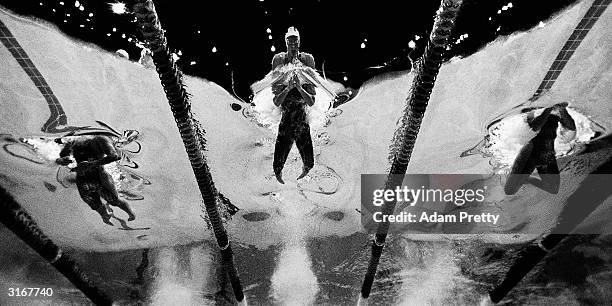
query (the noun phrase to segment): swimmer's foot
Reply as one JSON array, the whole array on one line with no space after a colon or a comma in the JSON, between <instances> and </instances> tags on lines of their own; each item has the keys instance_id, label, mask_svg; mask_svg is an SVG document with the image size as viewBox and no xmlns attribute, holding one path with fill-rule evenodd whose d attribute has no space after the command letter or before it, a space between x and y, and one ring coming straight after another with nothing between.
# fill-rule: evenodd
<instances>
[{"instance_id":1,"label":"swimmer's foot","mask_svg":"<svg viewBox=\"0 0 612 306\"><path fill-rule=\"evenodd\" d=\"M128 214L128 221L132 221L135 220L135 215L134 213L129 206L125 202L125 206L121 207L120 208L125 212Z\"/></svg>"},{"instance_id":2,"label":"swimmer's foot","mask_svg":"<svg viewBox=\"0 0 612 306\"><path fill-rule=\"evenodd\" d=\"M135 215L131 208L130 207L127 202L121 200L117 200L114 205L118 207L126 213L128 214L128 221L132 221L135 220Z\"/></svg>"},{"instance_id":3,"label":"swimmer's foot","mask_svg":"<svg viewBox=\"0 0 612 306\"><path fill-rule=\"evenodd\" d=\"M106 208L107 207L102 206L96 210L100 215L104 223L105 223L111 226L115 226L114 225L110 220L111 216L108 212Z\"/></svg>"},{"instance_id":4,"label":"swimmer's foot","mask_svg":"<svg viewBox=\"0 0 612 306\"><path fill-rule=\"evenodd\" d=\"M309 172L311 168L304 168L302 173L298 178L297 176L297 180L301 179L306 176Z\"/></svg>"},{"instance_id":5,"label":"swimmer's foot","mask_svg":"<svg viewBox=\"0 0 612 306\"><path fill-rule=\"evenodd\" d=\"M132 221L135 220L135 213L134 215L133 211L130 210L125 212L128 214L128 221Z\"/></svg>"},{"instance_id":6,"label":"swimmer's foot","mask_svg":"<svg viewBox=\"0 0 612 306\"><path fill-rule=\"evenodd\" d=\"M285 184L284 180L282 178L282 172L278 171L280 172L275 172L275 176L279 183L284 184Z\"/></svg>"}]
</instances>

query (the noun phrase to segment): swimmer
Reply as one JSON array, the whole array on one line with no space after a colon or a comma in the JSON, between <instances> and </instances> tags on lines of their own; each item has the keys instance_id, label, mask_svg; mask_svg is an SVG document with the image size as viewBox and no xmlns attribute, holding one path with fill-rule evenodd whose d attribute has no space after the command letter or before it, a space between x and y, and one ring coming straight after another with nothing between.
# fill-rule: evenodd
<instances>
[{"instance_id":1,"label":"swimmer","mask_svg":"<svg viewBox=\"0 0 612 306\"><path fill-rule=\"evenodd\" d=\"M95 135L97 136L80 136L60 138L56 138L54 142L64 145L56 162L61 165L68 165L71 161L69 156L72 155L78 166L71 170L76 172L76 182L79 193L81 197L91 208L99 213L105 223L112 226L110 219L112 211L107 205L117 206L128 214L128 221L135 220L135 215L127 203L119 198L112 177L104 170L103 165L111 163L120 159L111 139L105 136ZM101 200L101 196L107 202L106 206Z\"/></svg>"},{"instance_id":2,"label":"swimmer","mask_svg":"<svg viewBox=\"0 0 612 306\"><path fill-rule=\"evenodd\" d=\"M302 84L297 74L288 73L272 85L272 91L274 95L273 101L275 105L281 108L282 117L280 122L275 146L273 168L276 178L283 185L282 170L292 146L295 142L303 162L303 172L297 179L305 177L314 165L313 147L306 110L306 106L313 106L315 99L315 85L308 83ZM299 32L294 27L290 27L285 36L287 51L276 54L272 61L272 71L289 64L302 64L315 70L315 64L313 56L307 53L299 52L300 39Z\"/></svg>"},{"instance_id":3,"label":"swimmer","mask_svg":"<svg viewBox=\"0 0 612 306\"><path fill-rule=\"evenodd\" d=\"M535 117L533 112L528 115L527 122L529 126L537 135L533 138L521 149L514 162L504 189L506 195L514 195L522 185L527 182L552 194L557 194L560 186L560 176L555 154L554 143L557 136L557 129L559 123L570 132L562 132L561 135L564 139L570 140L574 138L576 134L576 126L574 121L566 110L568 103L560 103L545 109L540 116ZM541 178L539 179L530 176L536 168Z\"/></svg>"}]
</instances>

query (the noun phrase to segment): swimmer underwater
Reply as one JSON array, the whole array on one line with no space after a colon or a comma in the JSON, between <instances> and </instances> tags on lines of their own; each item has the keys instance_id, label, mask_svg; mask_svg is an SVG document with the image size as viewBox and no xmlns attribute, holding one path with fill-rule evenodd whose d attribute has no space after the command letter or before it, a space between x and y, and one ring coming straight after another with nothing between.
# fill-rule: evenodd
<instances>
[{"instance_id":1,"label":"swimmer underwater","mask_svg":"<svg viewBox=\"0 0 612 306\"><path fill-rule=\"evenodd\" d=\"M71 163L69 155L72 155L78 166L70 171L76 172L76 182L79 193L81 197L91 208L99 213L102 218L103 222L109 225L113 225L110 221L112 211L108 205L119 207L128 214L128 221L135 220L135 215L128 203L120 199L111 176L104 170L103 165L111 163L121 159L115 148L111 140L105 136L95 135L97 136L79 136L59 138L54 139L56 143L64 145L60 153L60 158L56 159L56 163L62 165L67 165ZM101 198L105 199L107 204L102 203Z\"/></svg>"}]
</instances>

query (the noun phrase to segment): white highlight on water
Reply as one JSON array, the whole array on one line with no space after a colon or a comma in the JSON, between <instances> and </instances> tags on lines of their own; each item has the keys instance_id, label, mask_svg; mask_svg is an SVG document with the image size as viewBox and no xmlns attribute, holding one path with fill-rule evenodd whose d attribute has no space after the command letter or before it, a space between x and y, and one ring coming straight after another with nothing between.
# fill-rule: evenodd
<instances>
[{"instance_id":1,"label":"white highlight on water","mask_svg":"<svg viewBox=\"0 0 612 306\"><path fill-rule=\"evenodd\" d=\"M407 259L407 264L406 269L401 272L402 282L402 289L399 291L405 293L399 305L444 305L448 303L448 299L454 298L454 289L457 285L457 280L460 276L460 268L456 265L454 252L450 245L410 243L404 249ZM424 267L417 267L423 265L411 264L411 262L424 262Z\"/></svg>"},{"instance_id":2,"label":"white highlight on water","mask_svg":"<svg viewBox=\"0 0 612 306\"><path fill-rule=\"evenodd\" d=\"M177 275L178 267L177 263L176 252L171 248L161 249L158 255L156 262L157 273L155 279L155 289L151 300L153 305L157 305L161 306L166 305L195 305L193 294L183 283L178 280Z\"/></svg>"},{"instance_id":3,"label":"white highlight on water","mask_svg":"<svg viewBox=\"0 0 612 306\"><path fill-rule=\"evenodd\" d=\"M278 261L278 266L272 277L272 287L274 300L286 305L310 305L314 304L316 296L319 290L316 277L310 267L312 265L304 244L295 244L287 245L282 252Z\"/></svg>"},{"instance_id":4,"label":"white highlight on water","mask_svg":"<svg viewBox=\"0 0 612 306\"><path fill-rule=\"evenodd\" d=\"M118 3L114 3L110 4L112 12L116 14L125 14L127 10L125 4L120 2L116 2Z\"/></svg>"},{"instance_id":5,"label":"white highlight on water","mask_svg":"<svg viewBox=\"0 0 612 306\"><path fill-rule=\"evenodd\" d=\"M153 292L150 298L151 304L156 306L175 305L205 305L206 301L202 299L200 295L201 289L206 283L210 274L214 273L213 262L207 247L199 246L189 250L189 254L183 254L186 258L179 258L175 249L171 247L162 249L155 255L154 262L154 268L156 272L154 278ZM190 271L180 271L178 261L188 261Z\"/></svg>"},{"instance_id":6,"label":"white highlight on water","mask_svg":"<svg viewBox=\"0 0 612 306\"><path fill-rule=\"evenodd\" d=\"M278 205L282 212L287 218L283 227L285 231L285 239L286 243L282 250L278 260L276 269L272 277L272 293L274 300L284 305L314 305L319 290L318 281L311 268L312 264L305 243L305 232L304 215L310 211L311 207L294 204L290 201L282 201L282 195L280 195Z\"/></svg>"}]
</instances>

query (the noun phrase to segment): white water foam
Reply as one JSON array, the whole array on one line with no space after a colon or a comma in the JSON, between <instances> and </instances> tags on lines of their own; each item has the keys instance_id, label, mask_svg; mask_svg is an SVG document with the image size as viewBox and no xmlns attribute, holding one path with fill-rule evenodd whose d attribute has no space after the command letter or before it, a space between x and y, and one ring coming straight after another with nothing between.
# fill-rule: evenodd
<instances>
[{"instance_id":1,"label":"white water foam","mask_svg":"<svg viewBox=\"0 0 612 306\"><path fill-rule=\"evenodd\" d=\"M508 172L516 157L523 146L537 134L527 126L526 120L528 113L510 115L489 128L489 139L488 143L483 149L485 154L491 156L494 163L494 167L498 173L504 173ZM573 109L568 107L568 112L575 122L576 126L576 135L570 139L566 139L562 137L566 130L560 124L556 132L558 136L555 140L555 149L557 157L569 155L575 151L575 148L579 147L592 138L595 134L592 121L584 115ZM535 110L534 115L539 115L543 109Z\"/></svg>"},{"instance_id":2,"label":"white water foam","mask_svg":"<svg viewBox=\"0 0 612 306\"><path fill-rule=\"evenodd\" d=\"M255 106L253 108L256 120L261 124L267 126L275 131L280 123L281 115L280 108L273 104L273 95L271 86L272 80L272 73L269 73L264 79L256 83L252 87L255 92L252 102ZM323 78L314 70L300 66L288 65L277 70L282 73L294 69L303 69L310 70L313 75L318 76L316 81L326 88L316 87L315 102L313 106L307 108L307 115L311 129L315 129L323 127L329 120L328 113L334 97L327 91L335 89L333 85Z\"/></svg>"}]
</instances>

